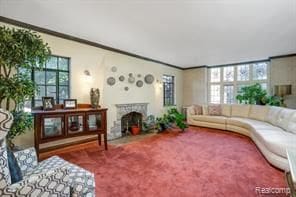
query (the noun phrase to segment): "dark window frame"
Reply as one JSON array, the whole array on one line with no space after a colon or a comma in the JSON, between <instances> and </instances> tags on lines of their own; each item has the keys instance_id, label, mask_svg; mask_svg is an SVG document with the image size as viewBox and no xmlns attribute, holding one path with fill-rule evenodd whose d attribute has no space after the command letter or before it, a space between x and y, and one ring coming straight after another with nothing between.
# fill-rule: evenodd
<instances>
[{"instance_id":1,"label":"dark window frame","mask_svg":"<svg viewBox=\"0 0 296 197\"><path fill-rule=\"evenodd\" d=\"M35 79L35 71L39 71L38 70L32 69L31 72L31 80L35 82L38 88L39 87L44 86L45 90L45 95L43 96L47 96L47 90L46 88L51 86L56 87L56 90L55 95L56 93L55 99L55 103L58 104L63 104L59 102L61 100L70 98L71 93L70 86L70 78L71 58L69 57L55 55L51 55L51 57L53 57L57 58L57 69L51 68L47 68L45 64L44 68L39 72L44 72L45 80L44 78L45 83L43 84L36 83ZM55 72L56 78L55 76L56 80L55 85L48 85L46 82L47 72ZM59 60L60 58L67 59L68 64L67 65L68 69L66 70L60 69L59 66ZM68 82L64 85L60 85L60 73L67 73L68 77ZM59 93L60 95L60 87L67 87L68 89L68 93L67 91L68 97L69 98L65 98L61 99ZM36 102L39 102L43 100L41 99L36 99L34 95L31 102L31 107L36 107Z\"/></svg>"},{"instance_id":2,"label":"dark window frame","mask_svg":"<svg viewBox=\"0 0 296 197\"><path fill-rule=\"evenodd\" d=\"M164 74L163 77L163 105L166 106L174 106L176 105L175 94L175 76L171 75L168 75ZM171 78L171 80L167 80L164 78ZM169 88L166 87L169 86Z\"/></svg>"}]
</instances>

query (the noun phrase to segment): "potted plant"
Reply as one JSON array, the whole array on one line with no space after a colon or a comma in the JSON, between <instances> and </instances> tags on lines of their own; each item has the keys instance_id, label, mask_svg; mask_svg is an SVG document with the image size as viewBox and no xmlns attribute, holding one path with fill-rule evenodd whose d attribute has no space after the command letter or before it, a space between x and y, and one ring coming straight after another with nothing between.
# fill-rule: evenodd
<instances>
[{"instance_id":1,"label":"potted plant","mask_svg":"<svg viewBox=\"0 0 296 197\"><path fill-rule=\"evenodd\" d=\"M144 120L143 118L142 125L143 130L140 132L144 132L147 133L151 131L153 129L154 131L156 124L155 116L154 115L151 115L147 116Z\"/></svg>"},{"instance_id":2,"label":"potted plant","mask_svg":"<svg viewBox=\"0 0 296 197\"><path fill-rule=\"evenodd\" d=\"M262 89L262 86L258 83L256 83L256 84L244 87L239 91L238 92L238 96L237 94L236 98L239 102L240 103L249 104L264 105L268 105L281 106L283 102L282 97L272 96L267 95L267 94L266 90Z\"/></svg>"},{"instance_id":3,"label":"potted plant","mask_svg":"<svg viewBox=\"0 0 296 197\"><path fill-rule=\"evenodd\" d=\"M10 28L4 26L0 26L0 85L0 102L1 106L13 114L14 118L10 131L8 132L7 139L8 144L12 145L12 139L17 136L25 132L27 129L32 128L32 117L30 113L24 112L24 105L26 100L30 100L34 95L37 90L35 84L25 71L30 72L33 70L40 70L49 58L50 54L50 49L46 43L44 43L40 36L30 30Z\"/></svg>"},{"instance_id":4,"label":"potted plant","mask_svg":"<svg viewBox=\"0 0 296 197\"><path fill-rule=\"evenodd\" d=\"M136 125L132 125L134 126L131 126L131 131L133 135L138 135L140 132L140 127Z\"/></svg>"},{"instance_id":5,"label":"potted plant","mask_svg":"<svg viewBox=\"0 0 296 197\"><path fill-rule=\"evenodd\" d=\"M169 127L169 123L167 114L165 114L161 117L157 117L156 120L156 126L159 132L161 132L165 130Z\"/></svg>"},{"instance_id":6,"label":"potted plant","mask_svg":"<svg viewBox=\"0 0 296 197\"><path fill-rule=\"evenodd\" d=\"M267 94L266 90L263 90L260 84L258 83L256 83L256 84L248 86L242 87L240 91L238 91L238 96L237 94L236 99L240 102L238 103L250 104L254 104L263 105L262 100Z\"/></svg>"},{"instance_id":7,"label":"potted plant","mask_svg":"<svg viewBox=\"0 0 296 197\"><path fill-rule=\"evenodd\" d=\"M181 129L183 131L188 127L186 123L185 122L185 116L179 112L178 111L176 108L171 108L173 109L170 109L161 117L156 118L156 122L158 130L161 132L174 125L175 125Z\"/></svg>"},{"instance_id":8,"label":"potted plant","mask_svg":"<svg viewBox=\"0 0 296 197\"><path fill-rule=\"evenodd\" d=\"M168 112L169 115L173 121L176 125L178 127L183 131L188 127L186 123L185 122L185 115L179 112L176 108L171 108L173 109L169 109Z\"/></svg>"}]
</instances>

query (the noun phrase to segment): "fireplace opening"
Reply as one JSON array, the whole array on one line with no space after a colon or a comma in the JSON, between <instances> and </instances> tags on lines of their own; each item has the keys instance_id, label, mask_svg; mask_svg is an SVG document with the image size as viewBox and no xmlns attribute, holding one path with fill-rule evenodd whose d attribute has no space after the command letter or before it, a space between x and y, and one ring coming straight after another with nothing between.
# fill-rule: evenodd
<instances>
[{"instance_id":1,"label":"fireplace opening","mask_svg":"<svg viewBox=\"0 0 296 197\"><path fill-rule=\"evenodd\" d=\"M135 131L141 132L142 130L142 114L137 112L134 112L134 111L122 116L121 121L121 131L123 135L127 135L131 133L133 133L133 135Z\"/></svg>"}]
</instances>

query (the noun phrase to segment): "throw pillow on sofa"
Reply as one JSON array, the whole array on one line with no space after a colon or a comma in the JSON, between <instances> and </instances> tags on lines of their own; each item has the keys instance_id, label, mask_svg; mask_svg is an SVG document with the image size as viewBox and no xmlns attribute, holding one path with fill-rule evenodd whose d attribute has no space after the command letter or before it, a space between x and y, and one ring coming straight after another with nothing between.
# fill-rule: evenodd
<instances>
[{"instance_id":1,"label":"throw pillow on sofa","mask_svg":"<svg viewBox=\"0 0 296 197\"><path fill-rule=\"evenodd\" d=\"M194 111L195 111L195 115L202 115L202 106L198 105L193 105Z\"/></svg>"},{"instance_id":2,"label":"throw pillow on sofa","mask_svg":"<svg viewBox=\"0 0 296 197\"><path fill-rule=\"evenodd\" d=\"M196 115L195 112L194 106L190 107L187 109L187 112L191 115Z\"/></svg>"},{"instance_id":3,"label":"throw pillow on sofa","mask_svg":"<svg viewBox=\"0 0 296 197\"><path fill-rule=\"evenodd\" d=\"M212 116L220 116L222 114L222 110L221 105L208 105L208 114Z\"/></svg>"}]
</instances>

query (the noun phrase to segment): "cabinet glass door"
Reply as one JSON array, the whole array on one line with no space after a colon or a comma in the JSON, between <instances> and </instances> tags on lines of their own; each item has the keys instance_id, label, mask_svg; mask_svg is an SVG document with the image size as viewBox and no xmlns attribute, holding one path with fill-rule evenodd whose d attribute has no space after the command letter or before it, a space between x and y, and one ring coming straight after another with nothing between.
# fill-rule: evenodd
<instances>
[{"instance_id":1,"label":"cabinet glass door","mask_svg":"<svg viewBox=\"0 0 296 197\"><path fill-rule=\"evenodd\" d=\"M56 116L54 117L44 117L43 121L43 138L54 137L58 136L62 136L63 134L63 116Z\"/></svg>"},{"instance_id":2,"label":"cabinet glass door","mask_svg":"<svg viewBox=\"0 0 296 197\"><path fill-rule=\"evenodd\" d=\"M91 131L101 130L102 128L102 114L100 113L95 113L93 114L88 114L87 117L88 130Z\"/></svg>"},{"instance_id":3,"label":"cabinet glass door","mask_svg":"<svg viewBox=\"0 0 296 197\"><path fill-rule=\"evenodd\" d=\"M83 115L75 114L76 115L71 115L67 116L67 128L68 134L73 134L81 132L83 132L84 124Z\"/></svg>"}]
</instances>

